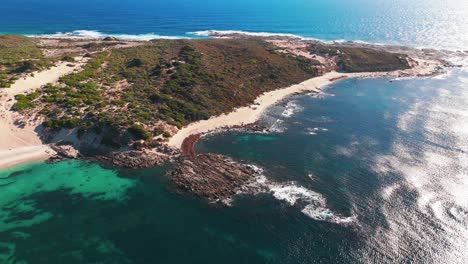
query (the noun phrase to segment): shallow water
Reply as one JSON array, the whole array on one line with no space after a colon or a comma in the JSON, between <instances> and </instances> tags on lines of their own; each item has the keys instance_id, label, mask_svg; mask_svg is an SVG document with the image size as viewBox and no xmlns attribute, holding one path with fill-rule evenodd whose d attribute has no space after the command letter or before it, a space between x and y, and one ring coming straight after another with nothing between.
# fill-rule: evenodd
<instances>
[{"instance_id":1,"label":"shallow water","mask_svg":"<svg viewBox=\"0 0 468 264\"><path fill-rule=\"evenodd\" d=\"M278 133L264 134L231 132L204 137L197 146L198 150L222 153L263 168L263 176L256 178L257 192L240 194L230 202L231 206L224 207L177 195L169 191L168 179L164 175L165 167L136 171L111 171L90 163L74 161L54 164L32 164L0 173L0 258L2 263L91 263L331 263L465 263L468 259L466 248L468 241L468 180L468 136L467 132L468 72L457 70L448 75L435 78L390 81L386 79L347 80L337 83L318 96L305 95L291 98L290 102L273 107L262 120L266 126L276 126Z\"/></svg>"}]
</instances>

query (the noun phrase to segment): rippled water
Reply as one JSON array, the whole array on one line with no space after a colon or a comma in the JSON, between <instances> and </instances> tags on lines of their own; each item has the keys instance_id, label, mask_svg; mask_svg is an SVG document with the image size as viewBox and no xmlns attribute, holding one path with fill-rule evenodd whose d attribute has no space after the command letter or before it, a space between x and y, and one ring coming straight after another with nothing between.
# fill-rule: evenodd
<instances>
[{"instance_id":1,"label":"rippled water","mask_svg":"<svg viewBox=\"0 0 468 264\"><path fill-rule=\"evenodd\" d=\"M289 205L314 220L336 223L346 229L335 237L326 226L320 231L308 229L302 230L305 239L293 242L296 248L311 250L310 254L304 253L303 257L311 262L325 260L379 263L409 262L422 263L465 263L468 259L468 169L468 81L468 71L454 71L447 75L435 78L407 80L348 80L335 85L319 96L302 96L272 109L263 122L272 126L281 133L271 135L257 134L228 133L207 137L198 145L201 151L215 151L259 164L266 168L267 178L278 183L269 189L272 197L285 206ZM330 249L328 244L313 244L319 236L338 244L339 249ZM329 250L340 256L336 258L318 256L314 253Z\"/></svg>"},{"instance_id":2,"label":"rippled water","mask_svg":"<svg viewBox=\"0 0 468 264\"><path fill-rule=\"evenodd\" d=\"M54 164L32 164L0 172L0 263L143 263L417 263L466 263L468 259L466 248L468 241L468 128L468 70L455 70L448 74L434 78L397 80L384 79L344 80L330 87L322 94L297 96L271 109L261 121L275 132L268 134L231 132L207 136L197 145L198 150L222 153L264 169L249 189L230 200L227 208L171 193L164 167L138 171L111 171L90 163L74 161Z\"/></svg>"},{"instance_id":3,"label":"rippled water","mask_svg":"<svg viewBox=\"0 0 468 264\"><path fill-rule=\"evenodd\" d=\"M109 34L119 37L137 39L149 39L164 36L195 37L188 32L207 30L241 30L253 32L265 32L286 33L328 40L357 40L378 43L398 44L421 47L440 47L452 49L468 49L468 0L352 0L348 1L338 0L293 0L289 1L277 0L239 0L235 1L219 0L180 0L164 1L142 0L118 0L112 1L98 0L65 1L59 0L2 0L0 7L0 33L45 34L74 35L96 37Z\"/></svg>"}]
</instances>

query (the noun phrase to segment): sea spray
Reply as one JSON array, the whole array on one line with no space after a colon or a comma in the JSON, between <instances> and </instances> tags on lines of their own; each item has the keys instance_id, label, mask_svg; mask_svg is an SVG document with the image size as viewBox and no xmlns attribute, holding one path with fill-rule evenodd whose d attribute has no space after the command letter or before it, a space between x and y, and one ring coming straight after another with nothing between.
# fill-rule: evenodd
<instances>
[{"instance_id":1,"label":"sea spray","mask_svg":"<svg viewBox=\"0 0 468 264\"><path fill-rule=\"evenodd\" d=\"M26 35L30 37L47 38L84 39L103 39L107 37L111 37L116 38L121 40L140 41L147 41L155 39L187 39L190 37L184 36L170 36L160 35L152 33L138 34L114 34L104 33L99 31L93 30L76 30L69 32L57 32L53 34L46 34Z\"/></svg>"},{"instance_id":2,"label":"sea spray","mask_svg":"<svg viewBox=\"0 0 468 264\"><path fill-rule=\"evenodd\" d=\"M247 165L254 170L256 175L250 183L242 187L235 195L248 194L252 194L269 193L277 200L284 202L290 206L301 208L301 212L313 219L319 221L324 221L339 224L348 224L354 222L357 220L356 216L352 216L346 217L335 214L332 210L327 207L326 199L320 194L304 187L293 181L281 183L269 180L265 175L263 169L255 165ZM226 205L231 206L234 200L234 197L230 197L222 201Z\"/></svg>"}]
</instances>

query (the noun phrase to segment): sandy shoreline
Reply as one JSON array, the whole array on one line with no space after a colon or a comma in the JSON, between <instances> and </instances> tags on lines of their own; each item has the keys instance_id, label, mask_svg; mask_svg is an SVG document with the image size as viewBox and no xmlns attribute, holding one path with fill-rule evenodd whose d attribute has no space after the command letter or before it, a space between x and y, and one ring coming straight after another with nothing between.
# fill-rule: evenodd
<instances>
[{"instance_id":1,"label":"sandy shoreline","mask_svg":"<svg viewBox=\"0 0 468 264\"><path fill-rule=\"evenodd\" d=\"M48 159L53 154L53 150L52 150L46 145L38 145L34 146L29 146L17 148L9 150L0 150L0 169L4 169L10 167L24 163L36 161L40 161Z\"/></svg>"},{"instance_id":2,"label":"sandy shoreline","mask_svg":"<svg viewBox=\"0 0 468 264\"><path fill-rule=\"evenodd\" d=\"M181 129L169 140L168 145L175 148L181 149L185 139L192 135L202 134L219 129L245 125L255 123L268 108L288 97L294 94L304 92L319 92L325 87L339 80L351 78L368 78L391 77L400 77L405 76L409 77L426 76L434 74L440 65L434 61L417 60L419 64L410 69L406 70L390 72L374 72L352 73L339 73L335 71L329 72L321 76L309 79L299 84L296 84L283 89L279 89L265 93L257 98L253 105L239 108L230 113L210 118L210 119L192 123Z\"/></svg>"},{"instance_id":3,"label":"sandy shoreline","mask_svg":"<svg viewBox=\"0 0 468 264\"><path fill-rule=\"evenodd\" d=\"M230 113L214 117L193 123L181 129L169 140L168 145L177 148L181 148L184 140L190 136L193 135L206 133L218 129L228 127L251 124L257 121L265 110L285 98L293 94L308 91L313 91L318 92L324 87L334 82L334 80L342 79L350 77L358 77L358 74L347 74L335 72L330 72L326 74L315 78L309 79L299 84L293 85L286 88L276 90L265 93L257 98L253 105L239 108Z\"/></svg>"},{"instance_id":4,"label":"sandy shoreline","mask_svg":"<svg viewBox=\"0 0 468 264\"><path fill-rule=\"evenodd\" d=\"M81 57L75 59L77 63L59 62L53 67L47 70L29 75L16 81L10 88L0 88L0 169L17 165L21 163L46 159L56 152L51 149L40 140L40 128L41 118L34 118L34 116L24 116L10 109L15 102L15 95L22 94L33 91L48 83L56 83L60 77L70 74L81 69L87 59ZM340 73L333 71L325 74L288 87L268 92L258 97L252 105L235 109L233 112L190 124L180 130L168 140L168 146L179 149L181 148L185 139L193 135L203 134L214 130L236 126L240 126L255 123L268 108L291 95L303 92L318 92L325 87L339 80L350 78L406 77L426 76L436 72L441 66L440 61L431 61L419 59L414 59L418 62L411 69L393 72L363 73ZM291 53L297 56L305 56L311 59L320 60L321 56L313 56L304 52L286 40L286 44L281 42L275 43L290 49ZM333 68L329 61L325 60L320 62L325 65L324 72L329 71Z\"/></svg>"},{"instance_id":5,"label":"sandy shoreline","mask_svg":"<svg viewBox=\"0 0 468 264\"><path fill-rule=\"evenodd\" d=\"M32 75L29 75L16 81L10 88L0 88L0 169L2 169L27 162L44 160L53 155L54 151L47 146L43 144L37 131L38 123L27 122L23 128L14 123L18 120L25 120L18 114L10 109L15 102L15 95L22 94L33 91L48 83L53 83L58 82L59 78L80 69L84 62L82 58L78 58L79 63L75 63L71 67L69 62L60 62L46 71L36 72Z\"/></svg>"}]
</instances>

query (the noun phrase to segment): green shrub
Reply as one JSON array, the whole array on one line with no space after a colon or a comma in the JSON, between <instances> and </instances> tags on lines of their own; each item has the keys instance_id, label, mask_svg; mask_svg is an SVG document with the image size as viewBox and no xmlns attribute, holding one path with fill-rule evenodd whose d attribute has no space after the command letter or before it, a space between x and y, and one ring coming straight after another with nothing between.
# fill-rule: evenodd
<instances>
[{"instance_id":1,"label":"green shrub","mask_svg":"<svg viewBox=\"0 0 468 264\"><path fill-rule=\"evenodd\" d=\"M72 56L66 55L61 58L62 61L71 62L75 62L75 60Z\"/></svg>"},{"instance_id":2,"label":"green shrub","mask_svg":"<svg viewBox=\"0 0 468 264\"><path fill-rule=\"evenodd\" d=\"M47 120L43 122L43 126L54 130L59 130L63 128L71 129L79 126L81 121L79 118L61 117L63 118L52 118Z\"/></svg>"},{"instance_id":3,"label":"green shrub","mask_svg":"<svg viewBox=\"0 0 468 264\"><path fill-rule=\"evenodd\" d=\"M171 134L169 133L170 132L164 131L162 135L163 135L163 137L167 138L171 137Z\"/></svg>"},{"instance_id":4,"label":"green shrub","mask_svg":"<svg viewBox=\"0 0 468 264\"><path fill-rule=\"evenodd\" d=\"M15 98L17 101L12 107L13 110L16 111L20 111L32 108L36 105L33 101L39 96L39 93L38 92L34 92L27 95L21 94L15 96Z\"/></svg>"},{"instance_id":5,"label":"green shrub","mask_svg":"<svg viewBox=\"0 0 468 264\"><path fill-rule=\"evenodd\" d=\"M141 139L146 140L150 138L151 138L151 133L145 130L143 126L136 124L135 124L128 128L128 131L137 139Z\"/></svg>"}]
</instances>

